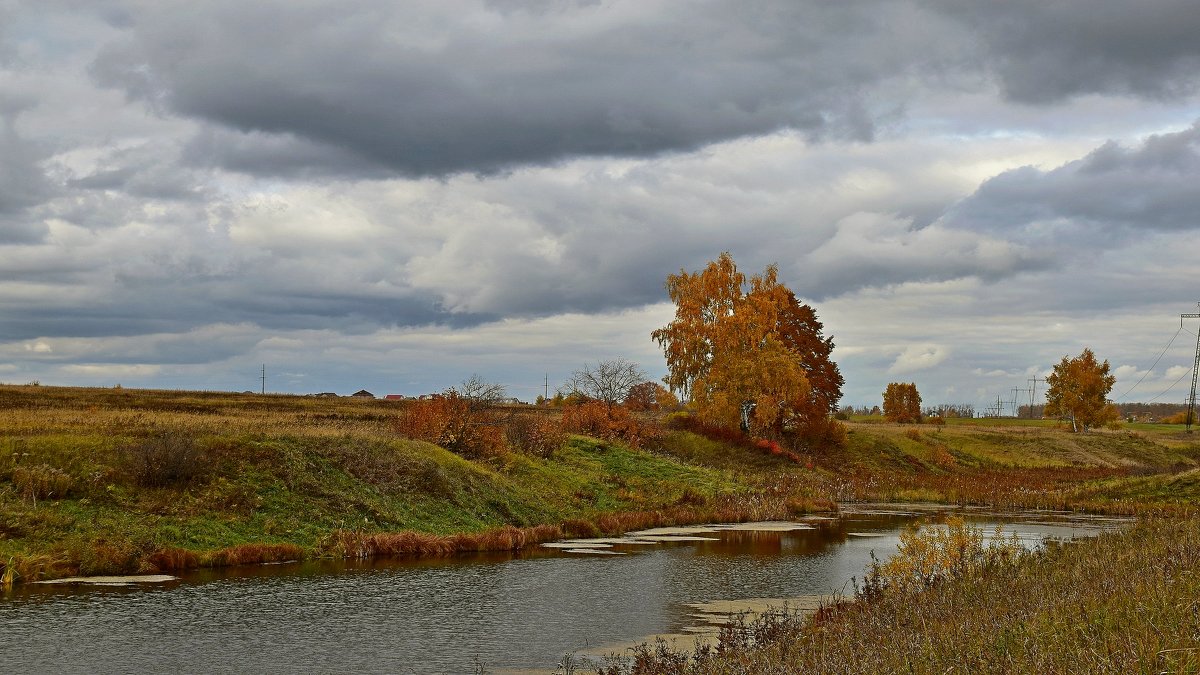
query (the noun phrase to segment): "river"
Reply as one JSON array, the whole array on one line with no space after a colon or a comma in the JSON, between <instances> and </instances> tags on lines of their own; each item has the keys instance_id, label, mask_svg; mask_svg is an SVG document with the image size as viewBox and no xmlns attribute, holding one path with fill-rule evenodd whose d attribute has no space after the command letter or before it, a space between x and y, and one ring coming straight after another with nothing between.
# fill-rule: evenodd
<instances>
[{"instance_id":1,"label":"river","mask_svg":"<svg viewBox=\"0 0 1200 675\"><path fill-rule=\"evenodd\" d=\"M553 668L567 653L600 654L663 632L679 631L696 623L694 603L753 598L792 598L853 592L851 578L861 578L873 552L881 561L896 551L900 529L913 521L936 523L946 511L858 506L843 510L841 517L800 519L806 530L777 525L699 533L695 540L612 545L591 554L541 547L510 555L485 555L435 560L380 560L360 562L314 562L200 571L166 583L113 586L27 584L0 598L0 662L7 673L208 672L336 672L443 673L510 672ZM998 521L1032 546L1046 537L1065 539L1091 535L1120 523L1102 519L1070 519L1061 514L965 512L968 520L990 531Z\"/></svg>"}]
</instances>

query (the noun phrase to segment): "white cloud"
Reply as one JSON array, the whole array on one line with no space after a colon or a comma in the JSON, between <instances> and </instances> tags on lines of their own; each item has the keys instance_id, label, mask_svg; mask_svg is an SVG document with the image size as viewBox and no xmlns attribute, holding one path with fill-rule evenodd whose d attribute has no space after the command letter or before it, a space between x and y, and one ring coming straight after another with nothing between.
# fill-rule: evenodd
<instances>
[{"instance_id":1,"label":"white cloud","mask_svg":"<svg viewBox=\"0 0 1200 675\"><path fill-rule=\"evenodd\" d=\"M888 370L889 374L905 374L932 368L944 362L950 355L950 350L941 345L932 344L914 345L907 348L898 355Z\"/></svg>"}]
</instances>

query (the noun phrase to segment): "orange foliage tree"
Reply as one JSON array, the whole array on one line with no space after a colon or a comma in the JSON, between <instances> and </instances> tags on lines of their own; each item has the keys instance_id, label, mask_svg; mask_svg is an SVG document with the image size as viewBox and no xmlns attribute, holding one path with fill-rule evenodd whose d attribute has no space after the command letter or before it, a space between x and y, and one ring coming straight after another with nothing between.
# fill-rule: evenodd
<instances>
[{"instance_id":1,"label":"orange foliage tree","mask_svg":"<svg viewBox=\"0 0 1200 675\"><path fill-rule=\"evenodd\" d=\"M1119 414L1115 407L1108 404L1107 397L1117 378L1109 373L1110 366L1107 360L1102 363L1097 362L1095 355L1088 347L1075 359L1064 356L1046 379L1048 388L1045 412L1047 416L1070 419L1073 431L1079 431L1081 425L1085 432L1092 426L1101 425L1115 420Z\"/></svg>"},{"instance_id":2,"label":"orange foliage tree","mask_svg":"<svg viewBox=\"0 0 1200 675\"><path fill-rule=\"evenodd\" d=\"M676 396L660 384L647 380L632 387L625 399L625 406L634 411L671 410L679 406L679 402Z\"/></svg>"},{"instance_id":3,"label":"orange foliage tree","mask_svg":"<svg viewBox=\"0 0 1200 675\"><path fill-rule=\"evenodd\" d=\"M792 292L778 281L776 265L748 279L738 270L730 254L724 253L702 270L691 274L683 270L667 277L667 292L676 306L675 320L651 334L663 348L668 367L667 386L692 402L700 419L707 424L733 428L745 423L753 433L776 436L788 430L809 439L827 434L832 423L829 417L840 399L843 380L830 356L834 343L821 335L822 326L811 307L800 303Z\"/></svg>"},{"instance_id":4,"label":"orange foliage tree","mask_svg":"<svg viewBox=\"0 0 1200 675\"><path fill-rule=\"evenodd\" d=\"M900 423L919 423L921 419L921 398L914 383L889 383L883 395L883 415L889 421Z\"/></svg>"}]
</instances>

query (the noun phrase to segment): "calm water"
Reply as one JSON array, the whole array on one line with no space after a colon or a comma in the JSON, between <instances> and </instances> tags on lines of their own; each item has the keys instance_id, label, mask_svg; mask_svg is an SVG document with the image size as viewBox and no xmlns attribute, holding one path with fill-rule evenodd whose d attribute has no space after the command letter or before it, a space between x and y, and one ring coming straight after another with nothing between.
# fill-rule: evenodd
<instances>
[{"instance_id":1,"label":"calm water","mask_svg":"<svg viewBox=\"0 0 1200 675\"><path fill-rule=\"evenodd\" d=\"M488 670L553 667L566 652L627 641L689 625L687 603L748 598L778 598L852 591L850 578L861 577L873 551L882 560L895 552L900 528L916 519L936 522L938 515L862 511L834 521L811 521L816 529L788 532L721 532L719 541L683 542L614 549L631 552L623 556L580 555L542 549L514 556L486 556L433 561L386 561L266 566L192 575L179 582L143 587L22 587L0 599L0 670L7 672L238 672L353 671L414 673L470 673L479 665ZM1025 515L1006 526L1028 540L1093 535L1102 524L1052 523L1043 516ZM990 527L998 517L979 515L969 518ZM885 536L857 537L851 533L873 533Z\"/></svg>"}]
</instances>

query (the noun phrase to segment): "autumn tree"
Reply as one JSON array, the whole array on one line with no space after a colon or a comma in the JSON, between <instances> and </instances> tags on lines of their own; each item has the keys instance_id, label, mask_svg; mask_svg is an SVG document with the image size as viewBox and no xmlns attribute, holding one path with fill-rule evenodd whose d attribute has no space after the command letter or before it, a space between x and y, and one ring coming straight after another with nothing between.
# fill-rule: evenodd
<instances>
[{"instance_id":1,"label":"autumn tree","mask_svg":"<svg viewBox=\"0 0 1200 675\"><path fill-rule=\"evenodd\" d=\"M882 411L885 418L889 421L899 423L919 423L921 419L921 398L915 383L893 383L888 384L883 396L883 404Z\"/></svg>"},{"instance_id":2,"label":"autumn tree","mask_svg":"<svg viewBox=\"0 0 1200 675\"><path fill-rule=\"evenodd\" d=\"M668 369L665 384L694 404L698 416L706 423L735 428L745 419L752 431L773 436L789 430L810 438L828 431L841 394L842 378L830 355L834 343L820 334L823 327L812 308L799 302L789 288L778 282L775 265L748 279L739 271L730 255L725 253L694 274L683 270L667 277L667 292L676 306L675 320L651 334L663 349Z\"/></svg>"},{"instance_id":3,"label":"autumn tree","mask_svg":"<svg viewBox=\"0 0 1200 675\"><path fill-rule=\"evenodd\" d=\"M645 381L631 388L624 402L627 407L635 411L645 411L667 409L675 409L679 404L677 397L662 385L652 381Z\"/></svg>"},{"instance_id":4,"label":"autumn tree","mask_svg":"<svg viewBox=\"0 0 1200 675\"><path fill-rule=\"evenodd\" d=\"M1107 397L1116 380L1115 376L1109 373L1110 367L1108 360L1098 363L1094 354L1088 347L1076 358L1064 356L1046 379L1047 389L1045 415L1062 419L1070 419L1073 431L1085 430L1115 420L1118 414L1115 407L1107 403Z\"/></svg>"}]
</instances>

